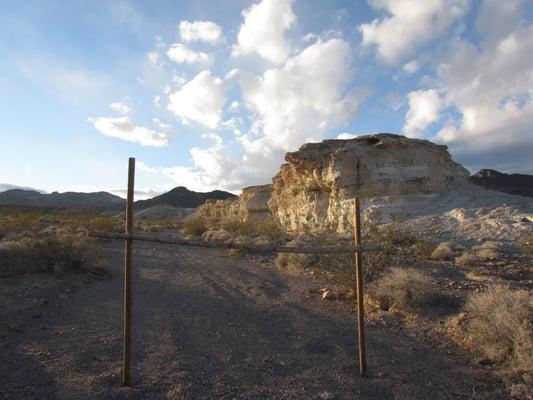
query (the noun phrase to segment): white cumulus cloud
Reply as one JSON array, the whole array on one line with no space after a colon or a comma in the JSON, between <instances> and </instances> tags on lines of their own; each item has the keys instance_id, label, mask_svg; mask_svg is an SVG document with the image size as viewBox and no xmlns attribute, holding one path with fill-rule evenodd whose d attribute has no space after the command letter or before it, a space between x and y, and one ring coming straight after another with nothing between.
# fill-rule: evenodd
<instances>
[{"instance_id":1,"label":"white cumulus cloud","mask_svg":"<svg viewBox=\"0 0 533 400\"><path fill-rule=\"evenodd\" d=\"M170 141L170 135L167 133L154 131L145 127L135 125L127 116L122 117L103 117L89 118L88 121L92 123L99 132L105 135L140 144L144 146L160 147L167 146Z\"/></svg>"},{"instance_id":2,"label":"white cumulus cloud","mask_svg":"<svg viewBox=\"0 0 533 400\"><path fill-rule=\"evenodd\" d=\"M129 114L130 110L130 109L126 104L119 102L115 102L110 104L110 108L124 115L125 115Z\"/></svg>"},{"instance_id":3,"label":"white cumulus cloud","mask_svg":"<svg viewBox=\"0 0 533 400\"><path fill-rule=\"evenodd\" d=\"M180 36L185 42L194 41L200 41L207 42L211 44L217 44L222 40L223 36L221 27L212 21L181 21L179 25Z\"/></svg>"},{"instance_id":4,"label":"white cumulus cloud","mask_svg":"<svg viewBox=\"0 0 533 400\"><path fill-rule=\"evenodd\" d=\"M353 118L361 98L360 94L346 88L352 77L352 65L350 45L342 39L331 39L327 41L319 40L288 61L282 68L269 69L261 76L250 74L244 75L241 81L243 104L254 116L251 131L239 138L245 152L244 158L249 168L253 169L265 180L269 179L278 167L285 152L293 150L306 141L319 138L329 129L339 126Z\"/></svg>"},{"instance_id":5,"label":"white cumulus cloud","mask_svg":"<svg viewBox=\"0 0 533 400\"><path fill-rule=\"evenodd\" d=\"M369 0L370 5L377 10L386 10L391 16L381 19L376 19L369 23L360 25L359 29L362 34L364 46L376 45L379 56L387 63L391 64L411 54L418 45L424 44L438 37L455 21L467 12L469 0Z\"/></svg>"},{"instance_id":6,"label":"white cumulus cloud","mask_svg":"<svg viewBox=\"0 0 533 400\"><path fill-rule=\"evenodd\" d=\"M509 171L533 172L533 134L531 126L533 119L533 69L530 55L533 54L533 24L527 24L522 17L528 2L517 0L506 2L494 0L484 0L476 17L476 26L480 41L475 44L466 39L460 38L451 41L448 49L434 65L436 76L431 90L413 92L414 99L426 99L430 103L429 112L420 114L410 108L406 120L406 127L422 127L434 120L438 102L435 94L437 90L441 99L442 115L446 115L444 126L432 139L448 145L457 159L473 169L488 167Z\"/></svg>"},{"instance_id":7,"label":"white cumulus cloud","mask_svg":"<svg viewBox=\"0 0 533 400\"><path fill-rule=\"evenodd\" d=\"M176 116L181 118L183 122L193 121L211 129L215 129L219 124L221 119L222 109L226 101L223 84L220 78L212 76L209 70L204 70L198 74L191 80L185 84L178 90L169 95L168 109L173 112Z\"/></svg>"},{"instance_id":8,"label":"white cumulus cloud","mask_svg":"<svg viewBox=\"0 0 533 400\"><path fill-rule=\"evenodd\" d=\"M167 52L167 56L173 61L179 64L186 63L210 63L209 55L203 52L199 52L192 50L180 43L176 43L169 48Z\"/></svg>"},{"instance_id":9,"label":"white cumulus cloud","mask_svg":"<svg viewBox=\"0 0 533 400\"><path fill-rule=\"evenodd\" d=\"M280 64L285 62L289 54L289 46L285 40L284 33L297 19L291 8L294 0L262 0L260 3L254 4L243 12L244 21L240 28L238 35L237 42L233 49L233 55L236 56L257 53L263 58L273 63Z\"/></svg>"},{"instance_id":10,"label":"white cumulus cloud","mask_svg":"<svg viewBox=\"0 0 533 400\"><path fill-rule=\"evenodd\" d=\"M443 102L438 93L435 89L412 91L408 95L409 109L407 113L404 128L404 133L410 137L421 137L425 128L438 119L440 110L443 106Z\"/></svg>"}]
</instances>

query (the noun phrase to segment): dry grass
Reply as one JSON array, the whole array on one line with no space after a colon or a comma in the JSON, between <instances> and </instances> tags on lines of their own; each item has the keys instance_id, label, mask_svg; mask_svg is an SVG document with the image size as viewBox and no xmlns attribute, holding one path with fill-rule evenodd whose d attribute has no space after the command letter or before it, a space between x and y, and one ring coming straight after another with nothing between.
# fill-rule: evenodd
<instances>
[{"instance_id":1,"label":"dry grass","mask_svg":"<svg viewBox=\"0 0 533 400\"><path fill-rule=\"evenodd\" d=\"M286 270L292 272L297 272L316 266L318 259L318 255L306 254L278 253L275 260L275 263L278 268ZM285 246L292 247L301 247L313 245L309 242L301 239L297 239L289 242Z\"/></svg>"},{"instance_id":2,"label":"dry grass","mask_svg":"<svg viewBox=\"0 0 533 400\"><path fill-rule=\"evenodd\" d=\"M460 318L456 318L451 325L453 335L469 348L474 350L489 362L503 364L505 371L520 379L527 384L533 383L533 338L531 333L533 318L533 296L531 291L523 290L514 290L502 285L494 285L483 292L470 295L465 306L465 312Z\"/></svg>"},{"instance_id":3,"label":"dry grass","mask_svg":"<svg viewBox=\"0 0 533 400\"><path fill-rule=\"evenodd\" d=\"M84 273L88 272L97 275L104 275L108 273L100 266L98 253L95 249L93 242L82 236L76 236L64 231L58 231L45 236L37 236L33 235L20 238L15 242L4 242L3 251L6 262L2 266L1 275L6 276L18 275L35 272L61 274L73 272L78 273Z\"/></svg>"},{"instance_id":4,"label":"dry grass","mask_svg":"<svg viewBox=\"0 0 533 400\"><path fill-rule=\"evenodd\" d=\"M199 215L196 215L186 220L183 224L183 231L186 235L199 236L208 230L208 224L205 218Z\"/></svg>"},{"instance_id":5,"label":"dry grass","mask_svg":"<svg viewBox=\"0 0 533 400\"><path fill-rule=\"evenodd\" d=\"M236 236L243 236L248 238L263 237L273 243L282 243L286 241L288 237L287 233L282 228L273 218L257 219L249 218L245 220L242 220L236 217L229 217L221 222L221 228Z\"/></svg>"},{"instance_id":6,"label":"dry grass","mask_svg":"<svg viewBox=\"0 0 533 400\"><path fill-rule=\"evenodd\" d=\"M439 294L430 277L421 271L410 268L392 268L386 275L369 287L369 295L381 308L387 310L393 307L403 310L418 310L429 304L433 303Z\"/></svg>"},{"instance_id":7,"label":"dry grass","mask_svg":"<svg viewBox=\"0 0 533 400\"><path fill-rule=\"evenodd\" d=\"M519 241L518 246L521 252L525 254L532 255L533 255L533 234L531 234L527 233L522 236Z\"/></svg>"},{"instance_id":8,"label":"dry grass","mask_svg":"<svg viewBox=\"0 0 533 400\"><path fill-rule=\"evenodd\" d=\"M461 267L472 266L476 264L480 261L480 258L475 253L468 251L466 252L465 252L459 257L455 259L455 265Z\"/></svg>"},{"instance_id":9,"label":"dry grass","mask_svg":"<svg viewBox=\"0 0 533 400\"><path fill-rule=\"evenodd\" d=\"M454 247L453 249L453 244L450 242L444 242L439 244L435 250L431 253L431 259L447 261L452 260L455 254Z\"/></svg>"},{"instance_id":10,"label":"dry grass","mask_svg":"<svg viewBox=\"0 0 533 400\"><path fill-rule=\"evenodd\" d=\"M487 241L480 245L472 247L472 249L481 261L485 261L494 260L498 258L498 251L500 247L498 243L491 241Z\"/></svg>"}]
</instances>

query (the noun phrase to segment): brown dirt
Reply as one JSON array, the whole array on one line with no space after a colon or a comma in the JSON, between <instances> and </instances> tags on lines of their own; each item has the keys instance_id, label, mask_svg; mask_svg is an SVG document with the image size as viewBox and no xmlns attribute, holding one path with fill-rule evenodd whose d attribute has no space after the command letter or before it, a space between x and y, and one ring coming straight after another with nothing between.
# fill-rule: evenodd
<instances>
[{"instance_id":1,"label":"brown dirt","mask_svg":"<svg viewBox=\"0 0 533 400\"><path fill-rule=\"evenodd\" d=\"M113 278L98 280L84 276L55 277L36 274L0 279L0 399L495 399L506 398L502 384L490 368L473 363L472 358L444 339L414 333L397 317L369 318L367 330L368 378L358 377L356 336L353 307L348 303L322 301L316 293L325 283L308 275L287 275L275 268L271 259L256 257L234 258L219 250L135 244L133 367L133 387L123 389L120 384L121 360L121 281L119 271L123 254L121 243L104 243L101 248L114 272Z\"/></svg>"}]
</instances>

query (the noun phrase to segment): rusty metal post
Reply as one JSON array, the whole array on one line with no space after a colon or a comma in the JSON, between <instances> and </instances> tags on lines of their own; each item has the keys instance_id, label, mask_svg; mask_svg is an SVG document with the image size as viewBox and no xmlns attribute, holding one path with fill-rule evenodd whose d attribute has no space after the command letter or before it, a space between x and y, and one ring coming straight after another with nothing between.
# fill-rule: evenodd
<instances>
[{"instance_id":1,"label":"rusty metal post","mask_svg":"<svg viewBox=\"0 0 533 400\"><path fill-rule=\"evenodd\" d=\"M124 281L124 291L123 316L124 320L123 331L123 386L130 386L131 368L131 308L132 292L131 288L132 274L132 240L129 236L125 241ZM128 181L126 211L126 235L130 236L133 231L133 211L134 189L135 167L135 158L129 158L128 171Z\"/></svg>"},{"instance_id":2,"label":"rusty metal post","mask_svg":"<svg viewBox=\"0 0 533 400\"><path fill-rule=\"evenodd\" d=\"M364 300L362 276L362 252L359 247L355 252L355 262L356 282L357 306L358 328L359 363L360 371L360 376L366 376L366 354L365 343L364 320ZM361 246L361 227L360 204L359 198L357 196L354 200L354 238L356 246Z\"/></svg>"}]
</instances>

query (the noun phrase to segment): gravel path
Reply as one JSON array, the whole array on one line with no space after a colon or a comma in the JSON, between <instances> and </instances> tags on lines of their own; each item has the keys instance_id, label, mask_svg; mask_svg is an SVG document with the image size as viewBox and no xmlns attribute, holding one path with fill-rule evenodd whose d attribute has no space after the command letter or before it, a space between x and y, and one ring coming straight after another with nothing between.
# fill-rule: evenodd
<instances>
[{"instance_id":1,"label":"gravel path","mask_svg":"<svg viewBox=\"0 0 533 400\"><path fill-rule=\"evenodd\" d=\"M0 399L445 399L506 398L496 377L484 367L476 365L452 346L438 346L411 334L400 323L371 321L367 328L368 378L359 378L357 371L357 351L354 316L348 304L323 301L309 290L320 288L320 282L309 277L282 274L266 259L228 257L220 250L135 244L134 282L133 387L120 387L121 359L121 281L118 268L113 278L76 286L72 292L41 307L37 316L30 317L9 335L0 339ZM118 244L104 251L110 264L121 267L122 249Z\"/></svg>"}]
</instances>

